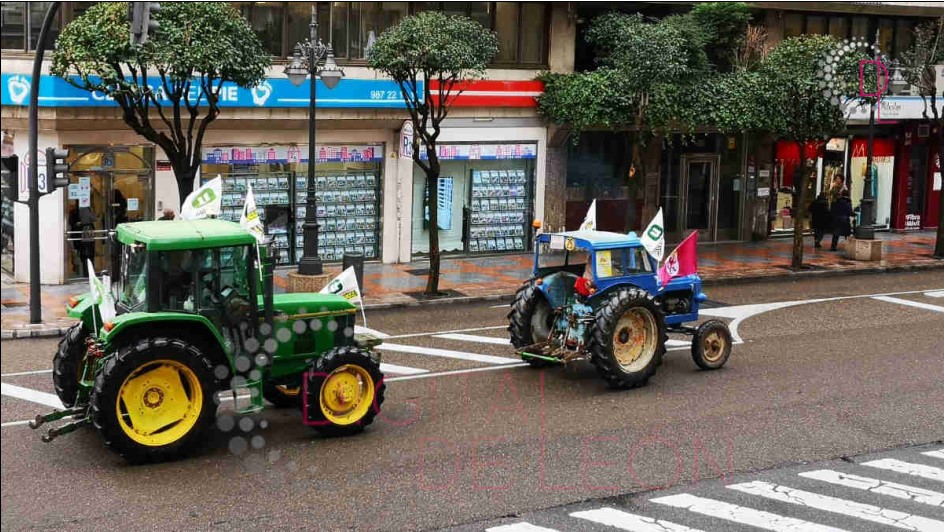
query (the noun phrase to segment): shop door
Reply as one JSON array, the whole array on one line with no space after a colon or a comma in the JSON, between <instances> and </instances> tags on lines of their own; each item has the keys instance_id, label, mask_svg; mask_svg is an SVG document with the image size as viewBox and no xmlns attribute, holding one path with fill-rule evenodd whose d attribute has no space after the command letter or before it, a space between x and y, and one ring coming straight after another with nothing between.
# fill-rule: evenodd
<instances>
[{"instance_id":1,"label":"shop door","mask_svg":"<svg viewBox=\"0 0 944 532\"><path fill-rule=\"evenodd\" d=\"M699 231L699 240L706 241L714 241L717 235L718 179L718 156L684 156L682 160L681 189L683 206L679 214L680 218L678 226L682 229L682 236L693 230Z\"/></svg>"},{"instance_id":2,"label":"shop door","mask_svg":"<svg viewBox=\"0 0 944 532\"><path fill-rule=\"evenodd\" d=\"M152 185L152 175L150 167L139 155L131 152L104 151L87 153L77 158L72 165L74 171L70 175L70 186L66 195L66 209L67 215L65 264L68 279L88 278L87 260L91 260L96 271L116 272L120 266L116 246L110 235L119 223L151 220L153 194Z\"/></svg>"}]
</instances>

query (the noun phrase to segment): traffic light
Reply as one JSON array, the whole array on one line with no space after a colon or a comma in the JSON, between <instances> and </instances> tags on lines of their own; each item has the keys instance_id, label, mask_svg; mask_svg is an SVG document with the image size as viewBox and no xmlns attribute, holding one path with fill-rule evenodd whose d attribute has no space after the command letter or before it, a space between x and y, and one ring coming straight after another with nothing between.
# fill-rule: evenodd
<instances>
[{"instance_id":1,"label":"traffic light","mask_svg":"<svg viewBox=\"0 0 944 532\"><path fill-rule=\"evenodd\" d=\"M0 185L2 185L2 197L12 201L16 201L18 196L18 175L19 163L16 155L2 157L2 164L0 164L0 173L2 173L2 180L0 180Z\"/></svg>"},{"instance_id":2,"label":"traffic light","mask_svg":"<svg viewBox=\"0 0 944 532\"><path fill-rule=\"evenodd\" d=\"M70 182L68 174L69 170L69 166L65 160L70 152L66 149L59 149L50 147L46 149L46 177L48 189L46 193L52 193L58 188L67 188Z\"/></svg>"},{"instance_id":3,"label":"traffic light","mask_svg":"<svg viewBox=\"0 0 944 532\"><path fill-rule=\"evenodd\" d=\"M159 24L154 15L159 12L161 8L159 2L129 2L128 12L131 23L131 45L137 44L142 45L146 43L150 34L158 29Z\"/></svg>"}]
</instances>

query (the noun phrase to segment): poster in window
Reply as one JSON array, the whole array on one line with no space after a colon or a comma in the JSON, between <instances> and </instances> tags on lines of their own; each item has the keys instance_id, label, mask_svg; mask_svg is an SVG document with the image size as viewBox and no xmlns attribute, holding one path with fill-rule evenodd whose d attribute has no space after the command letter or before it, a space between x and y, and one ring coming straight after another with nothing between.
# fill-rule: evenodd
<instances>
[{"instance_id":1,"label":"poster in window","mask_svg":"<svg viewBox=\"0 0 944 532\"><path fill-rule=\"evenodd\" d=\"M453 177L438 177L438 206L437 213L438 219L437 224L440 230L451 230L452 226L453 192ZM429 224L429 219L428 190L424 190L424 228L428 228Z\"/></svg>"}]
</instances>

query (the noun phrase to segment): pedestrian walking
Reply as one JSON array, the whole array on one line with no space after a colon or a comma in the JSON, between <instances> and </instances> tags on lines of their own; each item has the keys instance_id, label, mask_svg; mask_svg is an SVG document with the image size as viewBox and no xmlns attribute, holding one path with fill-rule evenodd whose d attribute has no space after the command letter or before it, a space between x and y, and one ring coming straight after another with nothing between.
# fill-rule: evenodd
<instances>
[{"instance_id":1,"label":"pedestrian walking","mask_svg":"<svg viewBox=\"0 0 944 532\"><path fill-rule=\"evenodd\" d=\"M851 233L851 223L850 218L854 215L850 197L848 190L843 190L839 197L833 205L831 210L833 227L832 232L831 251L836 251L838 242L840 237L848 238Z\"/></svg>"},{"instance_id":2,"label":"pedestrian walking","mask_svg":"<svg viewBox=\"0 0 944 532\"><path fill-rule=\"evenodd\" d=\"M812 226L814 233L814 248L822 248L821 242L826 232L832 228L832 221L830 211L829 204L825 193L820 193L814 201L811 207Z\"/></svg>"}]
</instances>

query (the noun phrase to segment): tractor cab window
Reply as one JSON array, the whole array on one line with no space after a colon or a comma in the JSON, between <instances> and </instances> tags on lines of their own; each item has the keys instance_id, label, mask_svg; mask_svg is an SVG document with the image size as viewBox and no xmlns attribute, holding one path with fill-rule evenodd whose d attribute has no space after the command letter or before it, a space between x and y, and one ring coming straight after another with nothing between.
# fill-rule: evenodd
<instances>
[{"instance_id":1,"label":"tractor cab window","mask_svg":"<svg viewBox=\"0 0 944 532\"><path fill-rule=\"evenodd\" d=\"M218 310L217 306L225 294L248 300L250 294L249 285L249 247L244 246L206 249L199 272L200 308L206 310Z\"/></svg>"},{"instance_id":2,"label":"tractor cab window","mask_svg":"<svg viewBox=\"0 0 944 532\"><path fill-rule=\"evenodd\" d=\"M572 250L562 249L558 249L550 243L540 243L538 251L538 267L542 269L547 268L562 268L566 266L578 266L582 269L586 263L589 255L588 251L578 247Z\"/></svg>"},{"instance_id":3,"label":"tractor cab window","mask_svg":"<svg viewBox=\"0 0 944 532\"><path fill-rule=\"evenodd\" d=\"M644 247L629 247L596 251L594 260L597 278L603 279L608 278L635 275L652 272L652 266Z\"/></svg>"},{"instance_id":4,"label":"tractor cab window","mask_svg":"<svg viewBox=\"0 0 944 532\"><path fill-rule=\"evenodd\" d=\"M160 298L160 309L191 312L195 311L196 293L196 278L198 270L204 259L204 250L178 250L161 252L159 256L159 268L161 281Z\"/></svg>"},{"instance_id":5,"label":"tractor cab window","mask_svg":"<svg viewBox=\"0 0 944 532\"><path fill-rule=\"evenodd\" d=\"M148 253L146 248L143 244L138 243L131 245L123 245L120 252L120 269L118 273L116 290L117 294L117 302L120 309L125 312L131 312L141 309L146 301L147 291L146 287L147 273L147 261Z\"/></svg>"}]
</instances>

